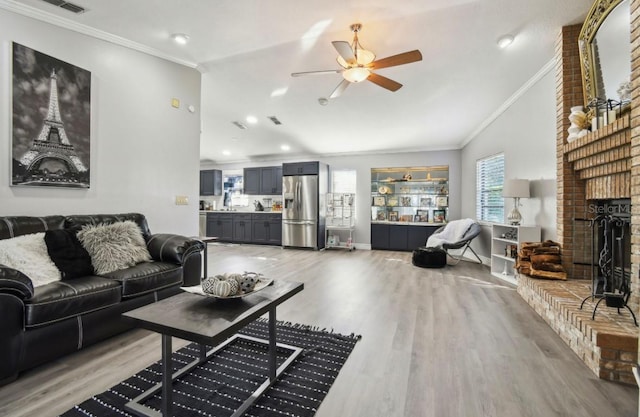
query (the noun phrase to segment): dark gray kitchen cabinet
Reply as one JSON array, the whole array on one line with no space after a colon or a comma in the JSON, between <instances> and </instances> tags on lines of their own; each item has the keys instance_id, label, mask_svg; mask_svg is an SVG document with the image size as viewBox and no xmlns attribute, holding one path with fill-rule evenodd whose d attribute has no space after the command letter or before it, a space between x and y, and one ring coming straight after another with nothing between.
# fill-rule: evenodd
<instances>
[{"instance_id":1,"label":"dark gray kitchen cabinet","mask_svg":"<svg viewBox=\"0 0 640 417\"><path fill-rule=\"evenodd\" d=\"M218 196L222 195L222 170L200 170L200 196Z\"/></svg>"},{"instance_id":2,"label":"dark gray kitchen cabinet","mask_svg":"<svg viewBox=\"0 0 640 417\"><path fill-rule=\"evenodd\" d=\"M262 167L260 173L261 180L260 187L260 194L267 195L278 195L282 194L282 167L273 166L275 167Z\"/></svg>"},{"instance_id":3,"label":"dark gray kitchen cabinet","mask_svg":"<svg viewBox=\"0 0 640 417\"><path fill-rule=\"evenodd\" d=\"M252 240L252 214L239 214L235 213L232 217L233 217L233 241L240 243L250 243Z\"/></svg>"},{"instance_id":4,"label":"dark gray kitchen cabinet","mask_svg":"<svg viewBox=\"0 0 640 417\"><path fill-rule=\"evenodd\" d=\"M282 223L280 214L254 214L252 217L252 242L255 243L264 244L281 245L282 239Z\"/></svg>"},{"instance_id":5,"label":"dark gray kitchen cabinet","mask_svg":"<svg viewBox=\"0 0 640 417\"><path fill-rule=\"evenodd\" d=\"M261 172L261 168L244 168L243 172L244 194L255 195L261 194L260 190Z\"/></svg>"},{"instance_id":6,"label":"dark gray kitchen cabinet","mask_svg":"<svg viewBox=\"0 0 640 417\"><path fill-rule=\"evenodd\" d=\"M264 167L244 168L244 193L251 195L280 195L282 192L282 167L275 166L271 167Z\"/></svg>"},{"instance_id":7,"label":"dark gray kitchen cabinet","mask_svg":"<svg viewBox=\"0 0 640 417\"><path fill-rule=\"evenodd\" d=\"M287 176L296 175L319 175L319 161L314 161L312 162L286 163L283 164L283 175Z\"/></svg>"},{"instance_id":8,"label":"dark gray kitchen cabinet","mask_svg":"<svg viewBox=\"0 0 640 417\"><path fill-rule=\"evenodd\" d=\"M428 237L442 225L419 226L415 225L381 224L371 224L371 245L372 249L407 251L412 251L418 247L425 246Z\"/></svg>"},{"instance_id":9,"label":"dark gray kitchen cabinet","mask_svg":"<svg viewBox=\"0 0 640 417\"><path fill-rule=\"evenodd\" d=\"M207 213L207 236L216 237L221 241L229 242L233 241L233 224L232 215L228 213Z\"/></svg>"}]
</instances>

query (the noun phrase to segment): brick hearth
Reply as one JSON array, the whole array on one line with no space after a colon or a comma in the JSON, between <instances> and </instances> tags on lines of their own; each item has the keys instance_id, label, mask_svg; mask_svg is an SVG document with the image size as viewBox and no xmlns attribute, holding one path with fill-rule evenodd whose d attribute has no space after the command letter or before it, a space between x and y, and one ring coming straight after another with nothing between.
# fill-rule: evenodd
<instances>
[{"instance_id":1,"label":"brick hearth","mask_svg":"<svg viewBox=\"0 0 640 417\"><path fill-rule=\"evenodd\" d=\"M537 279L520 275L518 282L518 293L531 306L586 364L599 378L630 384L636 384L631 370L637 362L638 342L638 331L628 310L622 309L619 316L616 309L606 307L603 301L599 306L594 320L591 319L595 302L588 300L581 311L579 308L582 300L591 294L590 281L582 280L556 281Z\"/></svg>"}]
</instances>

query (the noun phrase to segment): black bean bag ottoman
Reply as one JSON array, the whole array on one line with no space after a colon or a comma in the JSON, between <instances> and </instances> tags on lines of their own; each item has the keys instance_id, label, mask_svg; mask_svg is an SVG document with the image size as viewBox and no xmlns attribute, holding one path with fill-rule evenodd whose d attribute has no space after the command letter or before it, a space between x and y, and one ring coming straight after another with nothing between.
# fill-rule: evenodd
<instances>
[{"instance_id":1,"label":"black bean bag ottoman","mask_svg":"<svg viewBox=\"0 0 640 417\"><path fill-rule=\"evenodd\" d=\"M419 247L413 251L412 261L413 265L420 267L427 268L441 268L447 266L446 251L440 248L434 247Z\"/></svg>"}]
</instances>

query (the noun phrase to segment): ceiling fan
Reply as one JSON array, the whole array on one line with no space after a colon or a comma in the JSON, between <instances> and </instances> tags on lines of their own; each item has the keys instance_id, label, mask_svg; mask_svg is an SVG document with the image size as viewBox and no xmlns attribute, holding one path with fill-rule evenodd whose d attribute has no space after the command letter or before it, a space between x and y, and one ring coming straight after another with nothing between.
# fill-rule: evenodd
<instances>
[{"instance_id":1,"label":"ceiling fan","mask_svg":"<svg viewBox=\"0 0 640 417\"><path fill-rule=\"evenodd\" d=\"M366 80L370 81L379 86L392 91L396 91L402 87L402 84L373 72L374 70L406 64L422 60L422 56L419 50L410 51L377 60L374 53L363 48L360 44L358 38L358 34L362 28L361 23L356 23L349 26L354 34L354 38L351 45L345 41L333 41L332 44L339 54L336 60L342 68L334 70L313 71L292 73L293 77L312 75L317 75L341 73L344 79L331 94L330 98L338 98L346 88L352 83L357 83Z\"/></svg>"}]
</instances>

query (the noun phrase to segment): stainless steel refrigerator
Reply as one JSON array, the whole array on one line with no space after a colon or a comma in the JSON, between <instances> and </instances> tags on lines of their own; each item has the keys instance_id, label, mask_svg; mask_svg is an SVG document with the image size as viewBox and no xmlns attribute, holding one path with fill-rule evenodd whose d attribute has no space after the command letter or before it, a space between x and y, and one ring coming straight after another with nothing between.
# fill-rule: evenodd
<instances>
[{"instance_id":1,"label":"stainless steel refrigerator","mask_svg":"<svg viewBox=\"0 0 640 417\"><path fill-rule=\"evenodd\" d=\"M328 186L328 176L326 164L323 171L321 164L319 174L315 175L299 175L283 176L283 198L282 227L282 246L287 247L297 247L319 249L324 248L325 219L324 212L324 201Z\"/></svg>"}]
</instances>

